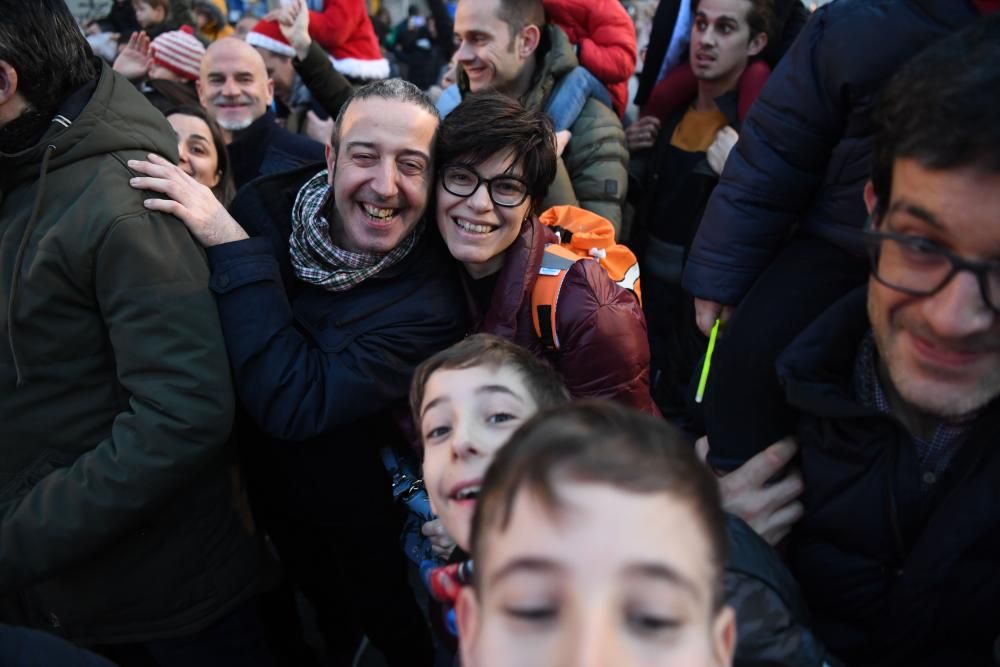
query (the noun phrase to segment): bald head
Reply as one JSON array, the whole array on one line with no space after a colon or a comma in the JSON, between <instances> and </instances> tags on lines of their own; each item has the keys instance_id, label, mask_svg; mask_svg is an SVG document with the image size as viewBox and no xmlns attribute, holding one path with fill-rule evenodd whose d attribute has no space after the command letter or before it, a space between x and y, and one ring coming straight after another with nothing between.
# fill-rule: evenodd
<instances>
[{"instance_id":1,"label":"bald head","mask_svg":"<svg viewBox=\"0 0 1000 667\"><path fill-rule=\"evenodd\" d=\"M263 59L253 47L236 38L224 38L213 43L207 49L201 65L200 78L197 84L200 101L208 113L224 129L230 132L244 129L265 114L273 99L273 84L268 77Z\"/></svg>"}]
</instances>

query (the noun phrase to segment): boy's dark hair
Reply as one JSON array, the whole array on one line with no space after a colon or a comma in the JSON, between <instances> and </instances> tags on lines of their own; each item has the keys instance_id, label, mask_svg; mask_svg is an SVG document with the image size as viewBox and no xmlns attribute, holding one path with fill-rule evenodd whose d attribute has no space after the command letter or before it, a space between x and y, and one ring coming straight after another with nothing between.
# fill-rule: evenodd
<instances>
[{"instance_id":1,"label":"boy's dark hair","mask_svg":"<svg viewBox=\"0 0 1000 667\"><path fill-rule=\"evenodd\" d=\"M335 120L335 128L330 142L335 154L339 151L339 131L344 117L348 109L355 101L372 98L376 98L411 103L426 111L439 120L440 115L435 105L426 94L413 84L400 78L391 78L368 83L355 89L343 104L339 110Z\"/></svg>"},{"instance_id":2,"label":"boy's dark hair","mask_svg":"<svg viewBox=\"0 0 1000 667\"><path fill-rule=\"evenodd\" d=\"M759 34L764 33L771 37L771 32L775 19L774 0L748 0L751 6L747 14L746 19L750 32L750 38L751 40ZM701 0L691 0L691 5L692 13L696 13Z\"/></svg>"},{"instance_id":3,"label":"boy's dark hair","mask_svg":"<svg viewBox=\"0 0 1000 667\"><path fill-rule=\"evenodd\" d=\"M218 158L219 182L212 190L216 197L224 206L228 207L235 195L234 176L231 169L228 153L221 128L201 107L188 106L170 108L163 116L168 118L173 115L184 115L198 118L205 122L209 129Z\"/></svg>"},{"instance_id":4,"label":"boy's dark hair","mask_svg":"<svg viewBox=\"0 0 1000 667\"><path fill-rule=\"evenodd\" d=\"M18 75L18 90L35 112L46 117L51 117L69 95L96 77L98 72L93 53L64 0L0 0L0 59L10 64Z\"/></svg>"},{"instance_id":5,"label":"boy's dark hair","mask_svg":"<svg viewBox=\"0 0 1000 667\"><path fill-rule=\"evenodd\" d=\"M511 38L511 49L513 49L513 37L526 26L533 25L543 28L546 23L546 17L542 0L499 0L497 16L500 20L508 24Z\"/></svg>"},{"instance_id":6,"label":"boy's dark hair","mask_svg":"<svg viewBox=\"0 0 1000 667\"><path fill-rule=\"evenodd\" d=\"M695 456L692 445L681 432L662 420L609 401L586 400L538 413L518 429L509 441L497 454L485 475L473 521L470 538L473 560L481 563L486 531L493 529L505 530L511 518L513 505L519 493L530 492L547 508L557 509L560 503L557 486L560 480L607 484L624 491L643 494L664 493L689 506L697 515L708 543L713 575L713 609L718 610L724 602L722 583L727 550L725 522L716 481L708 470Z\"/></svg>"},{"instance_id":7,"label":"boy's dark hair","mask_svg":"<svg viewBox=\"0 0 1000 667\"><path fill-rule=\"evenodd\" d=\"M427 383L432 375L439 370L455 370L481 366L497 367L510 366L521 376L538 407L542 409L564 404L570 400L569 394L558 374L551 366L535 357L530 351L509 341L490 334L474 334L427 359L416 368L411 385L410 404L415 425L420 423L420 409L424 398Z\"/></svg>"},{"instance_id":8,"label":"boy's dark hair","mask_svg":"<svg viewBox=\"0 0 1000 667\"><path fill-rule=\"evenodd\" d=\"M473 167L497 154L511 154L513 158L512 168L520 167L520 178L526 182L532 201L532 208L537 214L555 176L557 160L554 134L551 123L546 114L523 107L517 100L492 90L470 93L442 122L437 141L437 158L440 166L456 163L466 164Z\"/></svg>"},{"instance_id":9,"label":"boy's dark hair","mask_svg":"<svg viewBox=\"0 0 1000 667\"><path fill-rule=\"evenodd\" d=\"M1000 13L979 19L973 24L934 43L916 55L893 76L882 94L874 116L873 187L882 209L889 203L894 161L899 158L913 158L929 169L977 168L989 173L1000 173L1000 124L997 120L997 111L1000 107Z\"/></svg>"}]
</instances>

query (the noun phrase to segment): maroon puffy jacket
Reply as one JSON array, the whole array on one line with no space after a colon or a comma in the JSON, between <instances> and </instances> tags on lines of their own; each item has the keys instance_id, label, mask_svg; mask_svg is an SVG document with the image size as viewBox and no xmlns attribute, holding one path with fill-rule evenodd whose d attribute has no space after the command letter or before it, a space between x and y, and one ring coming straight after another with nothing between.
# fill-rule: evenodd
<instances>
[{"instance_id":1,"label":"maroon puffy jacket","mask_svg":"<svg viewBox=\"0 0 1000 667\"><path fill-rule=\"evenodd\" d=\"M557 242L554 234L533 216L523 223L521 233L507 251L488 313L479 313L470 295L469 301L475 332L494 334L523 346L541 358L547 358L557 370L574 398L584 397L614 399L651 414L660 415L650 395L649 370L650 359L645 320L641 306L632 294L614 283L597 262L579 261L568 271L559 296L556 325L560 341L560 350L550 356L545 353L533 327L531 315L531 292L539 271L546 243Z\"/></svg>"}]
</instances>

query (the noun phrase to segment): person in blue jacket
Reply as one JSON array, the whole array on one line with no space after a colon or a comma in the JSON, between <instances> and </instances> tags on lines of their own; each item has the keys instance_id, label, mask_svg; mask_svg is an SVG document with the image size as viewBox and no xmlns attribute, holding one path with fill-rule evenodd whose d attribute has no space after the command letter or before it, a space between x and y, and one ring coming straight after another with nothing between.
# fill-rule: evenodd
<instances>
[{"instance_id":1,"label":"person in blue jacket","mask_svg":"<svg viewBox=\"0 0 1000 667\"><path fill-rule=\"evenodd\" d=\"M434 174L433 147L439 119L433 104L412 84L392 78L358 88L340 111L325 170L308 167L260 179L240 192L228 213L182 171L155 157L134 167L148 175L135 185L165 192L172 199L154 199L149 205L177 214L207 249L212 271L210 286L216 294L237 392L248 419L237 419L236 434L245 441L252 496L260 519L272 538L288 574L316 608L318 624L332 656L350 658L363 632L393 665L429 665L432 651L429 634L407 583L403 552L398 548L399 520L379 453L383 447L406 444L393 416L396 405L403 413L410 377L418 363L462 337L465 330L463 296L454 263L438 237L426 228L424 214Z\"/></svg>"},{"instance_id":2,"label":"person in blue jacket","mask_svg":"<svg viewBox=\"0 0 1000 667\"><path fill-rule=\"evenodd\" d=\"M823 6L815 12L774 72L743 123L738 142L707 205L685 265L681 286L695 297L697 326L707 335L717 317L725 321L735 306L739 307L723 329L704 400L706 426L712 446L712 463L721 469L732 469L791 431L793 425L774 372L774 360L799 331L839 297L865 281L867 273L860 227L865 218L861 191L870 171L872 138L871 113L875 97L898 67L927 45L977 19L982 0L847 0ZM766 424L747 435L747 424Z\"/></svg>"}]
</instances>

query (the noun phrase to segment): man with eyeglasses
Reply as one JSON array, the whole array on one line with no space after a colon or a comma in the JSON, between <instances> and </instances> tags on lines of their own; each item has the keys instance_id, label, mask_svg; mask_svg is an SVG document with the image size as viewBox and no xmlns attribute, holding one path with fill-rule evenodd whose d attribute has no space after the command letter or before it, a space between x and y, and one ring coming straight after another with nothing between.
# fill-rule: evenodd
<instances>
[{"instance_id":1,"label":"man with eyeglasses","mask_svg":"<svg viewBox=\"0 0 1000 667\"><path fill-rule=\"evenodd\" d=\"M779 358L778 369L789 403L798 410L804 514L791 533L787 555L813 613L816 632L841 659L852 665L993 665L1000 647L1000 446L1000 172L1000 15L993 15L919 54L892 79L877 109L873 177L864 192L871 215L866 231L873 266L868 286L843 298L805 330Z\"/></svg>"}]
</instances>

